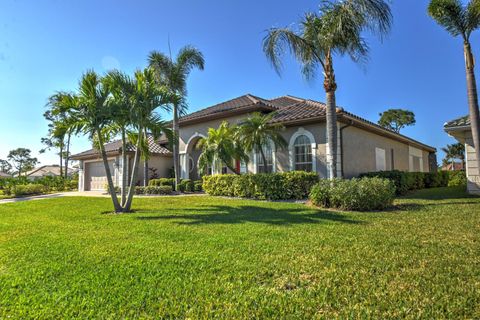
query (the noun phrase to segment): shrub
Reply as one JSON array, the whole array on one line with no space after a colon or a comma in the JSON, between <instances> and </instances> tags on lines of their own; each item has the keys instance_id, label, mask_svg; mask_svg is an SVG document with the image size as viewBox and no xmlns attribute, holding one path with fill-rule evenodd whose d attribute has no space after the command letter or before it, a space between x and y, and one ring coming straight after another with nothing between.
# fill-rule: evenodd
<instances>
[{"instance_id":1,"label":"shrub","mask_svg":"<svg viewBox=\"0 0 480 320\"><path fill-rule=\"evenodd\" d=\"M184 192L194 192L194 181L193 181L189 179L182 179L179 185L179 191Z\"/></svg>"},{"instance_id":2,"label":"shrub","mask_svg":"<svg viewBox=\"0 0 480 320\"><path fill-rule=\"evenodd\" d=\"M202 180L198 180L194 182L194 190L195 192L199 192L203 191L203 187L202 184L203 184Z\"/></svg>"},{"instance_id":3,"label":"shrub","mask_svg":"<svg viewBox=\"0 0 480 320\"><path fill-rule=\"evenodd\" d=\"M138 195L167 195L172 193L173 191L172 187L169 185L165 185L163 186L146 186L148 187L140 186L136 186L135 189L135 194Z\"/></svg>"},{"instance_id":4,"label":"shrub","mask_svg":"<svg viewBox=\"0 0 480 320\"><path fill-rule=\"evenodd\" d=\"M465 171L445 171L447 176L448 176L448 186L466 186L467 184L467 180Z\"/></svg>"},{"instance_id":5,"label":"shrub","mask_svg":"<svg viewBox=\"0 0 480 320\"><path fill-rule=\"evenodd\" d=\"M173 178L161 178L157 179L153 179L149 181L149 186L171 186L173 191L174 189L175 191L175 179Z\"/></svg>"},{"instance_id":6,"label":"shrub","mask_svg":"<svg viewBox=\"0 0 480 320\"><path fill-rule=\"evenodd\" d=\"M392 180L373 177L373 178L363 177L365 178L355 178L351 180L336 179L334 180L323 180L313 187L310 194L310 199L314 205L327 208L337 208L343 210L362 211L381 210L391 205L395 196L395 186Z\"/></svg>"},{"instance_id":7,"label":"shrub","mask_svg":"<svg viewBox=\"0 0 480 320\"><path fill-rule=\"evenodd\" d=\"M298 199L303 199L307 198L311 188L319 181L317 173L312 173L297 171L292 172L263 174L227 175L204 176L203 188L208 194L216 196L231 196L247 198L275 200Z\"/></svg>"},{"instance_id":8,"label":"shrub","mask_svg":"<svg viewBox=\"0 0 480 320\"><path fill-rule=\"evenodd\" d=\"M47 187L44 186L40 184L26 184L22 185L16 185L9 187L4 190L5 195L22 196L40 194L44 193L48 191Z\"/></svg>"}]
</instances>

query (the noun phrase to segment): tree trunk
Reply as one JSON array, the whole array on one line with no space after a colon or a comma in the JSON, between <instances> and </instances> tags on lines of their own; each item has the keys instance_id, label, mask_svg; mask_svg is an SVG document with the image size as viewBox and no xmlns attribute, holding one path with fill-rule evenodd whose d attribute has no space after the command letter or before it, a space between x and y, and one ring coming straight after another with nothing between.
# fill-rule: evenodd
<instances>
[{"instance_id":1,"label":"tree trunk","mask_svg":"<svg viewBox=\"0 0 480 320\"><path fill-rule=\"evenodd\" d=\"M114 207L115 212L118 213L122 212L122 208L119 203L118 200L115 190L111 173L110 168L108 162L107 156L104 145L103 140L101 133L99 129L97 129L97 135L102 158L104 165L107 178L108 186L111 197Z\"/></svg>"},{"instance_id":2,"label":"tree trunk","mask_svg":"<svg viewBox=\"0 0 480 320\"><path fill-rule=\"evenodd\" d=\"M127 162L126 147L127 149L126 140L126 135L125 128L122 128L121 136L122 140L122 175L121 180L122 178L121 195L121 206L124 207L126 203L126 195L127 177L128 169Z\"/></svg>"},{"instance_id":3,"label":"tree trunk","mask_svg":"<svg viewBox=\"0 0 480 320\"><path fill-rule=\"evenodd\" d=\"M147 146L147 150L145 151L144 160L144 179L143 183L144 187L147 187L149 182L149 172L148 168L149 168L148 162L149 152L148 147L149 149L148 140L148 136L147 129L145 129L144 132L144 138L146 142Z\"/></svg>"},{"instance_id":4,"label":"tree trunk","mask_svg":"<svg viewBox=\"0 0 480 320\"><path fill-rule=\"evenodd\" d=\"M131 211L131 207L133 200L133 196L135 192L135 185L138 173L138 165L140 158L140 144L142 132L143 128L139 128L138 140L137 143L132 170L131 180L130 181L127 199L125 206L123 207L123 211L125 212L129 212Z\"/></svg>"},{"instance_id":5,"label":"tree trunk","mask_svg":"<svg viewBox=\"0 0 480 320\"><path fill-rule=\"evenodd\" d=\"M264 173L269 173L268 170L267 162L265 154L263 150L263 147L260 147L259 149L263 162L263 167Z\"/></svg>"},{"instance_id":6,"label":"tree trunk","mask_svg":"<svg viewBox=\"0 0 480 320\"><path fill-rule=\"evenodd\" d=\"M329 178L333 179L337 177L337 126L336 105L335 92L337 88L332 62L331 55L327 54L325 65L325 73L324 86L326 93L326 125L328 149L329 156L327 160L328 168Z\"/></svg>"},{"instance_id":7,"label":"tree trunk","mask_svg":"<svg viewBox=\"0 0 480 320\"><path fill-rule=\"evenodd\" d=\"M65 171L64 176L66 180L68 177L68 168L69 156L71 133L70 129L67 136L66 154L65 155Z\"/></svg>"},{"instance_id":8,"label":"tree trunk","mask_svg":"<svg viewBox=\"0 0 480 320\"><path fill-rule=\"evenodd\" d=\"M474 59L473 55L471 51L471 47L469 42L465 42L464 45L466 68L467 89L469 108L470 119L471 125L471 130L473 141L477 165L477 167L480 171L480 121L478 104L478 100L477 89L474 70Z\"/></svg>"},{"instance_id":9,"label":"tree trunk","mask_svg":"<svg viewBox=\"0 0 480 320\"><path fill-rule=\"evenodd\" d=\"M172 126L173 132L173 160L174 164L175 186L175 190L179 190L180 178L180 173L179 152L179 137L178 132L179 134L178 125L178 107L175 103L173 106L173 128Z\"/></svg>"},{"instance_id":10,"label":"tree trunk","mask_svg":"<svg viewBox=\"0 0 480 320\"><path fill-rule=\"evenodd\" d=\"M62 144L61 142L59 151L60 163L60 176L63 177L63 142Z\"/></svg>"}]
</instances>

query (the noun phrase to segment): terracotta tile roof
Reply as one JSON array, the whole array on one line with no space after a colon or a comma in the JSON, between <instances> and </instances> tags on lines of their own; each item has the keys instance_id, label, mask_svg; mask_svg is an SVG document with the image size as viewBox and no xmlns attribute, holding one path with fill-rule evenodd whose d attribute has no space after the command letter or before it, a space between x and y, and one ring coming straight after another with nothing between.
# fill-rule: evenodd
<instances>
[{"instance_id":1,"label":"terracotta tile roof","mask_svg":"<svg viewBox=\"0 0 480 320\"><path fill-rule=\"evenodd\" d=\"M163 155L170 155L172 152L157 142L155 142L152 136L148 136L149 149L152 154ZM117 140L110 143L105 144L105 151L108 153L113 153L117 154L121 153L122 144L121 140ZM71 157L73 159L79 159L92 156L100 156L99 150L95 149L91 149L86 151L76 154ZM127 144L127 152L135 152L136 148L133 144Z\"/></svg>"},{"instance_id":2,"label":"terracotta tile roof","mask_svg":"<svg viewBox=\"0 0 480 320\"><path fill-rule=\"evenodd\" d=\"M445 123L444 126L445 129L452 128L461 127L470 126L470 117L467 115L451 121Z\"/></svg>"},{"instance_id":3,"label":"terracotta tile roof","mask_svg":"<svg viewBox=\"0 0 480 320\"><path fill-rule=\"evenodd\" d=\"M291 105L301 101L304 101L304 99L287 95L288 96L283 96L271 99L270 102L272 103L279 108Z\"/></svg>"},{"instance_id":4,"label":"terracotta tile roof","mask_svg":"<svg viewBox=\"0 0 480 320\"><path fill-rule=\"evenodd\" d=\"M294 103L286 106L286 103L283 107L279 108L277 112L271 122L285 122L304 119L322 117L326 115L326 108L325 104L318 102L310 100L300 100L302 101L289 100Z\"/></svg>"},{"instance_id":5,"label":"terracotta tile roof","mask_svg":"<svg viewBox=\"0 0 480 320\"><path fill-rule=\"evenodd\" d=\"M242 96L220 103L186 115L180 118L180 124L188 122L193 120L205 118L209 118L217 116L225 113L230 112L240 111L244 109L249 109L252 107L273 111L277 108L271 101L249 94L247 94Z\"/></svg>"}]
</instances>

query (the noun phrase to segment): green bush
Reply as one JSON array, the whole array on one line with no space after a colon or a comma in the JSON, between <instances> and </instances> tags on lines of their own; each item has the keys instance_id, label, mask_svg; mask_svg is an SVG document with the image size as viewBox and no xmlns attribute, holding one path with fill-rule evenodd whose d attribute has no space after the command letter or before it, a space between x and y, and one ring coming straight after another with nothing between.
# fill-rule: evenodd
<instances>
[{"instance_id":1,"label":"green bush","mask_svg":"<svg viewBox=\"0 0 480 320\"><path fill-rule=\"evenodd\" d=\"M194 192L194 181L193 181L189 179L182 179L179 185L179 191L184 192Z\"/></svg>"},{"instance_id":2,"label":"green bush","mask_svg":"<svg viewBox=\"0 0 480 320\"><path fill-rule=\"evenodd\" d=\"M195 192L199 192L203 191L203 189L202 184L203 184L202 180L198 180L194 182L194 190Z\"/></svg>"},{"instance_id":3,"label":"green bush","mask_svg":"<svg viewBox=\"0 0 480 320\"><path fill-rule=\"evenodd\" d=\"M467 181L466 172L464 171L445 171L445 172L448 177L448 186L465 186L467 185Z\"/></svg>"},{"instance_id":4,"label":"green bush","mask_svg":"<svg viewBox=\"0 0 480 320\"><path fill-rule=\"evenodd\" d=\"M173 191L174 189L175 191L175 179L173 178L161 178L157 179L153 179L149 181L149 186L171 186Z\"/></svg>"},{"instance_id":5,"label":"green bush","mask_svg":"<svg viewBox=\"0 0 480 320\"><path fill-rule=\"evenodd\" d=\"M135 194L138 195L167 195L172 194L173 190L172 186L168 185L163 185L159 186L146 186L148 187L139 186L135 187Z\"/></svg>"},{"instance_id":6,"label":"green bush","mask_svg":"<svg viewBox=\"0 0 480 320\"><path fill-rule=\"evenodd\" d=\"M405 172L394 170L395 171L390 171L372 172L363 174L359 176L360 178L365 177L376 177L390 180L394 182L396 189L397 195L404 195L409 191L427 188L440 187L444 187L448 185L449 177L443 172L421 173L423 172Z\"/></svg>"},{"instance_id":7,"label":"green bush","mask_svg":"<svg viewBox=\"0 0 480 320\"><path fill-rule=\"evenodd\" d=\"M320 180L316 173L310 173L297 171L283 173L232 175L224 175L204 176L203 188L208 194L216 196L231 196L247 198L275 200L298 199L306 199L312 187Z\"/></svg>"},{"instance_id":8,"label":"green bush","mask_svg":"<svg viewBox=\"0 0 480 320\"><path fill-rule=\"evenodd\" d=\"M312 188L310 195L310 199L314 205L326 208L337 208L343 210L362 211L381 210L391 205L395 196L395 187L394 182L388 179L363 177L365 178L355 178L351 180L336 179L334 180L322 180Z\"/></svg>"},{"instance_id":9,"label":"green bush","mask_svg":"<svg viewBox=\"0 0 480 320\"><path fill-rule=\"evenodd\" d=\"M6 195L12 195L17 197L20 196L32 195L41 194L48 192L48 188L43 185L39 184L25 184L23 185L14 185L10 187L4 189L5 196Z\"/></svg>"}]
</instances>

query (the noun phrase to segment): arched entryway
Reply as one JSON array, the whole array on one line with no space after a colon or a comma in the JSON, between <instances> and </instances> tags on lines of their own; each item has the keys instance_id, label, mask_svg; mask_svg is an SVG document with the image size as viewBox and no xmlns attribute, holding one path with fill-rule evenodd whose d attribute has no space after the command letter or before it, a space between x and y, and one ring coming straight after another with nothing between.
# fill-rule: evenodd
<instances>
[{"instance_id":1,"label":"arched entryway","mask_svg":"<svg viewBox=\"0 0 480 320\"><path fill-rule=\"evenodd\" d=\"M186 146L186 178L193 180L198 180L201 178L198 165L199 159L202 152L198 145L199 140L204 137L204 135L196 133L189 140Z\"/></svg>"}]
</instances>

